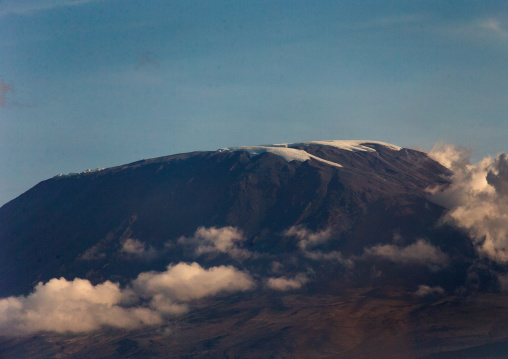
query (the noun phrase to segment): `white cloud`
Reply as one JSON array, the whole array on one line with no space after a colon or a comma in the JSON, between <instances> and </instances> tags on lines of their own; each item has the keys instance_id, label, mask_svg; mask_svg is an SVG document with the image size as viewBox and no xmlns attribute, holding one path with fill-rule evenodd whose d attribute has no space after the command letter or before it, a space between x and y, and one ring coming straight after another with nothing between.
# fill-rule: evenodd
<instances>
[{"instance_id":1,"label":"white cloud","mask_svg":"<svg viewBox=\"0 0 508 359\"><path fill-rule=\"evenodd\" d=\"M312 248L325 243L333 239L333 233L331 228L319 231L312 231L302 226L294 226L283 232L283 235L289 237L295 237L298 241L298 246L305 257L317 261L336 261L348 267L353 267L353 261L349 259L344 259L340 251L324 251Z\"/></svg>"},{"instance_id":2,"label":"white cloud","mask_svg":"<svg viewBox=\"0 0 508 359\"><path fill-rule=\"evenodd\" d=\"M84 260L95 260L102 259L106 258L106 254L102 251L103 249L100 243L98 244L93 246L87 249L79 258L79 259Z\"/></svg>"},{"instance_id":3,"label":"white cloud","mask_svg":"<svg viewBox=\"0 0 508 359\"><path fill-rule=\"evenodd\" d=\"M284 236L292 237L296 237L298 240L298 244L299 248L305 251L309 248L325 243L332 238L332 232L330 228L320 231L313 232L301 226L293 226L284 232Z\"/></svg>"},{"instance_id":4,"label":"white cloud","mask_svg":"<svg viewBox=\"0 0 508 359\"><path fill-rule=\"evenodd\" d=\"M330 261L334 261L338 262L347 267L351 268L354 266L354 262L353 258L349 258L345 259L340 251L328 251L315 250L311 251L303 251L304 256L310 259L317 261L323 261L321 260Z\"/></svg>"},{"instance_id":5,"label":"white cloud","mask_svg":"<svg viewBox=\"0 0 508 359\"><path fill-rule=\"evenodd\" d=\"M140 241L139 240L128 238L123 244L121 250L122 252L130 254L136 254L136 255L144 253L146 245Z\"/></svg>"},{"instance_id":6,"label":"white cloud","mask_svg":"<svg viewBox=\"0 0 508 359\"><path fill-rule=\"evenodd\" d=\"M165 272L143 272L132 282L130 287L123 289L117 284L109 281L94 286L88 280L76 279L69 281L63 278L53 279L46 283L39 283L31 294L27 296L11 297L0 299L0 335L24 335L41 331L52 331L60 333L71 332L75 333L97 330L104 326L127 329L131 329L144 326L161 324L165 316L182 314L188 310L190 301L223 293L230 293L252 289L256 285L248 273L240 271L231 266L222 266L205 269L197 264L180 263L176 265L170 265Z\"/></svg>"},{"instance_id":7,"label":"white cloud","mask_svg":"<svg viewBox=\"0 0 508 359\"><path fill-rule=\"evenodd\" d=\"M491 34L498 37L502 39L508 39L508 32L506 28L502 22L498 19L494 18L486 18L488 19L483 19L479 21L475 24L477 28L484 31L488 34Z\"/></svg>"},{"instance_id":8,"label":"white cloud","mask_svg":"<svg viewBox=\"0 0 508 359\"><path fill-rule=\"evenodd\" d=\"M10 14L24 15L38 11L47 10L60 7L76 6L92 2L103 1L101 0L6 0L2 2L0 9L0 17Z\"/></svg>"},{"instance_id":9,"label":"white cloud","mask_svg":"<svg viewBox=\"0 0 508 359\"><path fill-rule=\"evenodd\" d=\"M365 249L365 254L368 256L373 256L378 257L396 262L405 263L412 263L433 266L439 266L446 265L448 261L448 257L438 248L428 243L424 240L421 239L416 242L406 247L401 247L391 244L379 245Z\"/></svg>"},{"instance_id":10,"label":"white cloud","mask_svg":"<svg viewBox=\"0 0 508 359\"><path fill-rule=\"evenodd\" d=\"M508 159L505 154L499 154L496 158L488 157L475 164L470 164L469 151L451 146L441 146L441 148L433 149L430 154L434 158L439 160L453 171L452 182L449 186L434 188L430 190L431 200L449 209L443 220L467 230L480 254L500 263L508 263Z\"/></svg>"},{"instance_id":11,"label":"white cloud","mask_svg":"<svg viewBox=\"0 0 508 359\"><path fill-rule=\"evenodd\" d=\"M169 265L165 272L145 272L140 274L132 283L135 292L144 297L151 297L157 294L162 294L172 300L183 302L218 294L219 293L227 293L250 290L256 285L248 273L240 271L232 266L220 266L207 269L202 268L198 263L186 264L188 263L180 263L176 265Z\"/></svg>"},{"instance_id":12,"label":"white cloud","mask_svg":"<svg viewBox=\"0 0 508 359\"><path fill-rule=\"evenodd\" d=\"M439 286L435 286L431 287L426 285L419 285L418 289L416 290L414 294L419 297L440 296L446 295L445 294L445 292L443 288Z\"/></svg>"},{"instance_id":13,"label":"white cloud","mask_svg":"<svg viewBox=\"0 0 508 359\"><path fill-rule=\"evenodd\" d=\"M165 315L178 315L186 313L189 309L188 305L184 303L175 303L172 299L161 293L157 293L152 296L150 302L150 307L156 311L164 314Z\"/></svg>"},{"instance_id":14,"label":"white cloud","mask_svg":"<svg viewBox=\"0 0 508 359\"><path fill-rule=\"evenodd\" d=\"M271 265L271 271L274 273L280 273L283 269L284 265L281 263L277 261L273 261Z\"/></svg>"},{"instance_id":15,"label":"white cloud","mask_svg":"<svg viewBox=\"0 0 508 359\"><path fill-rule=\"evenodd\" d=\"M215 228L216 227L207 228L201 227L197 229L193 237L182 237L177 241L181 244L195 246L195 253L197 256L209 253L226 253L235 258L247 258L253 255L251 252L238 246L246 240L241 231L235 227L227 226L229 227Z\"/></svg>"},{"instance_id":16,"label":"white cloud","mask_svg":"<svg viewBox=\"0 0 508 359\"><path fill-rule=\"evenodd\" d=\"M459 165L461 167L468 164L471 153L471 150L464 147L458 147L451 145L447 145L443 143L436 143L432 149L428 152L428 156L441 164L446 167L450 169L455 168Z\"/></svg>"},{"instance_id":17,"label":"white cloud","mask_svg":"<svg viewBox=\"0 0 508 359\"><path fill-rule=\"evenodd\" d=\"M5 298L0 300L0 333L5 335L26 334L41 331L70 332L82 332L96 330L103 326L132 329L144 325L152 325L161 323L162 319L158 314L149 309L141 307L133 308L125 308L120 306L122 298L122 292L119 285L108 281L94 286L87 280L79 279L68 281L63 278L57 279L55 278L44 284L40 283L35 287L34 292L27 296Z\"/></svg>"},{"instance_id":18,"label":"white cloud","mask_svg":"<svg viewBox=\"0 0 508 359\"><path fill-rule=\"evenodd\" d=\"M272 277L268 278L266 282L266 286L271 289L281 291L285 291L297 289L301 288L304 284L308 282L308 277L304 274L299 274L293 278L283 277Z\"/></svg>"},{"instance_id":19,"label":"white cloud","mask_svg":"<svg viewBox=\"0 0 508 359\"><path fill-rule=\"evenodd\" d=\"M439 27L437 29L443 34L471 41L480 42L484 43L489 41L493 41L496 43L504 44L508 38L508 33L506 21L502 17L496 16L477 18L464 21L449 23Z\"/></svg>"},{"instance_id":20,"label":"white cloud","mask_svg":"<svg viewBox=\"0 0 508 359\"><path fill-rule=\"evenodd\" d=\"M122 247L120 251L125 255L129 257L140 258L149 260L154 258L157 254L156 250L152 246L148 246L143 242L136 239L129 238L123 242Z\"/></svg>"}]
</instances>

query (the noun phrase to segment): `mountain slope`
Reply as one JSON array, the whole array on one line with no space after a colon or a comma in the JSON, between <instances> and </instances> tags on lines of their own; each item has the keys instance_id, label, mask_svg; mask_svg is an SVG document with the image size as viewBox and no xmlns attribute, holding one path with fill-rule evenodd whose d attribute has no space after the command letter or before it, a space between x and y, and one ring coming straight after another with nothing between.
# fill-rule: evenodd
<instances>
[{"instance_id":1,"label":"mountain slope","mask_svg":"<svg viewBox=\"0 0 508 359\"><path fill-rule=\"evenodd\" d=\"M211 227L233 226L242 229L256 250L265 251L289 245L273 240L271 236L296 225L304 225L311 229L331 228L339 235L350 230L358 219L382 203L407 203L407 212L410 206L421 206L426 196L425 189L443 182L447 170L420 152L406 149L397 150L377 144L365 144L374 151L353 151L313 144L308 145L300 144L295 147L328 161L342 164L341 168L313 159L304 162L296 161L289 162L269 152L251 158L248 153L240 150L212 152L198 152L152 159L100 171L52 178L41 183L0 209L0 242L3 247L0 270L0 293L9 294L27 293L39 281L61 276L86 277L90 270L83 259L87 252L92 259L94 250L100 248L97 258L107 253L103 263L108 261L122 241L130 237L140 240L158 249L167 241L190 235L200 226ZM97 280L106 279L113 272L97 272L87 277Z\"/></svg>"},{"instance_id":2,"label":"mountain slope","mask_svg":"<svg viewBox=\"0 0 508 359\"><path fill-rule=\"evenodd\" d=\"M265 357L307 357L318 351L322 357L398 357L416 357L466 349L466 332L472 328L454 317L461 311L477 311L482 302L497 314L475 329L479 346L503 341L507 332L502 326L487 340L485 336L494 321L505 316L504 297L492 300L475 278L490 278L466 233L440 221L446 210L428 200L428 188L449 184L450 171L422 152L377 142L361 141L315 141L304 143L241 147L208 152L194 152L140 161L108 169L54 177L43 182L0 208L0 317L0 356L58 357L62 355L97 357ZM421 318L443 317L431 326ZM82 323L73 317L73 306L83 316ZM25 314L30 312L38 318L35 323ZM474 289L479 297L465 299Z\"/></svg>"}]
</instances>

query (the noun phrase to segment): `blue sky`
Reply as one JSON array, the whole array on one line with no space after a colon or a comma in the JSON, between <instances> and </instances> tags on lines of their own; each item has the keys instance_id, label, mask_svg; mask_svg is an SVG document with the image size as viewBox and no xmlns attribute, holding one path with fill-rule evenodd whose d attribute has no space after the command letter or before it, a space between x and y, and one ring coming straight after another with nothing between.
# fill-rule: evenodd
<instances>
[{"instance_id":1,"label":"blue sky","mask_svg":"<svg viewBox=\"0 0 508 359\"><path fill-rule=\"evenodd\" d=\"M473 148L475 158L508 150L505 138L508 133L508 4L502 1L232 1L0 0L0 205L14 198L40 181L61 173L78 172L89 168L108 167L142 159L196 150L214 150L222 147L329 139L371 139L424 150L439 141Z\"/></svg>"}]
</instances>

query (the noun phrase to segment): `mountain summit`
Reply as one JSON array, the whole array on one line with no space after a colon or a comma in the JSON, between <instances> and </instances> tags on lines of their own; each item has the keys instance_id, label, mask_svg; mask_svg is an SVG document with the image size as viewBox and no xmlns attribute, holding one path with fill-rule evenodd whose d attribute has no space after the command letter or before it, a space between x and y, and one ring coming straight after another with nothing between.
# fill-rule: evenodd
<instances>
[{"instance_id":1,"label":"mountain summit","mask_svg":"<svg viewBox=\"0 0 508 359\"><path fill-rule=\"evenodd\" d=\"M195 152L145 160L104 170L57 176L39 184L0 209L0 242L3 249L0 267L0 291L4 296L29 292L35 283L60 276L86 278L96 282L118 275L129 278L154 264L142 261L124 268L125 261L131 262L119 250L127 239L135 239L154 249L158 253L182 236L190 236L199 228L232 226L241 230L248 239L244 245L254 252L269 252L275 249L290 251L294 241L282 235L284 231L297 226L313 231L330 230L339 238L353 235L358 238L340 241L351 250L361 250L364 242L390 242L393 234L388 228L381 232L379 228L374 229L377 239L358 232L370 230L360 223L391 209L419 217L421 209L429 205L426 201L426 188L444 183L448 170L431 159L424 153L374 141L315 141L302 143L220 149L214 152ZM153 259L159 266L180 260L184 253L179 249ZM398 220L396 216L383 220L387 224ZM408 221L395 225L402 231Z\"/></svg>"},{"instance_id":2,"label":"mountain summit","mask_svg":"<svg viewBox=\"0 0 508 359\"><path fill-rule=\"evenodd\" d=\"M0 208L0 298L0 313L8 319L0 320L0 335L17 334L19 339L0 341L0 355L58 356L60 349L49 343L64 342L76 352L94 355L141 357L261 357L310 357L317 353L322 357L381 357L380 347L387 357L421 357L446 350L463 350L460 339L444 339L430 330L435 324L422 323L422 315L448 315L458 293L483 292L474 282L471 273L487 276L478 265L478 256L466 233L440 221L447 210L429 200L429 189L449 186L451 171L422 152L375 141L313 141L299 143L240 147L167 156L101 170L58 176L44 181ZM50 297L63 308L79 308L83 320L76 320L77 310L53 312ZM92 344L84 334L106 328L109 332ZM22 336L47 332L31 342L32 352ZM419 329L425 334L419 342L411 342ZM127 337L114 330L132 330ZM441 325L460 325L451 319ZM496 315L506 315L497 305ZM86 287L86 297L77 295ZM445 344L431 342L438 337ZM469 301L469 310L477 303ZM498 338L506 331L499 329Z\"/></svg>"}]
</instances>

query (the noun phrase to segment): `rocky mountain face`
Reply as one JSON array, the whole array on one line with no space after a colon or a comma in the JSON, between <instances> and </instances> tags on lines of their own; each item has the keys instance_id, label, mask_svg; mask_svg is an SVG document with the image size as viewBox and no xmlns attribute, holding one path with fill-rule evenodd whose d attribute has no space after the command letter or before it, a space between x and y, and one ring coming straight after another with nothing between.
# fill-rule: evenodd
<instances>
[{"instance_id":1,"label":"rocky mountain face","mask_svg":"<svg viewBox=\"0 0 508 359\"><path fill-rule=\"evenodd\" d=\"M219 295L205 295L183 302L181 294L171 292L172 300L178 299L188 307L176 316L168 316L156 325L142 325L128 331L105 325L94 331L67 331L43 330L34 335L1 336L0 357L171 357L314 357L399 357L403 358L457 355L471 347L465 338L470 334L478 345L489 345L490 350L502 348L508 328L496 321L507 316L508 300L489 293L493 287L475 281L483 272L473 245L465 233L440 221L446 209L428 200L428 189L447 184L450 171L419 151L368 141L315 142L227 149L211 152L195 152L146 160L103 170L55 177L40 183L0 209L0 297L26 298L20 302L28 302L35 285L62 277L69 281L81 277L95 287L109 281L140 292L142 273L168 273L180 263L196 263L203 268L233 268L248 276L248 289L231 292L232 284L218 291ZM497 308L479 325L473 325L474 312ZM158 294L148 297L146 289L139 297L151 303L145 308L161 308L153 303ZM467 313L462 319L455 316L458 312Z\"/></svg>"}]
</instances>

